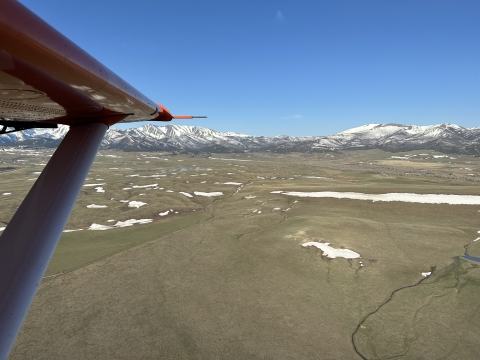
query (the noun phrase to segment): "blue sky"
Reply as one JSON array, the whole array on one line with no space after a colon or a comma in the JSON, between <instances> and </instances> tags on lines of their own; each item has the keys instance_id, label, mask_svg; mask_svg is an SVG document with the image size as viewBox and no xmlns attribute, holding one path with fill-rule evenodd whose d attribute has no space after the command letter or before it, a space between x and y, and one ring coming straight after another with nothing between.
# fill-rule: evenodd
<instances>
[{"instance_id":1,"label":"blue sky","mask_svg":"<svg viewBox=\"0 0 480 360\"><path fill-rule=\"evenodd\" d=\"M396 123L425 125L449 122L468 127L480 127L480 2L476 0L311 0L307 1L263 0L147 0L85 0L79 1L41 0L20 1L140 91L178 115L207 115L208 119L176 123L203 126L222 131L232 131L255 135L327 135L369 123Z\"/></svg>"}]
</instances>

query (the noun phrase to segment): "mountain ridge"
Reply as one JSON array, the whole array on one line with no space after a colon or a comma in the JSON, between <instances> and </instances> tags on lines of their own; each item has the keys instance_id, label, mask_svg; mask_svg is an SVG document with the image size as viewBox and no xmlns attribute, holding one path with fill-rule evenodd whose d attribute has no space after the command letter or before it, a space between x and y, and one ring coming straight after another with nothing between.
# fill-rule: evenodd
<instances>
[{"instance_id":1,"label":"mountain ridge","mask_svg":"<svg viewBox=\"0 0 480 360\"><path fill-rule=\"evenodd\" d=\"M306 152L319 151L330 151L354 149L372 149L376 148L390 151L431 150L476 155L480 155L480 127L474 128L466 128L453 124L444 124L423 126L394 124L368 124L327 136L317 136L297 137L282 135L273 137L248 135L239 133L229 132L224 133L207 128L185 125L170 125L162 126L147 124L138 128L122 129L111 127L108 131L101 145L101 149L114 149L128 151L223 151L227 152L250 151L261 151L268 150L281 152L296 151ZM0 146L51 147L57 146L68 130L68 126L61 126L56 129L32 129L0 136Z\"/></svg>"}]
</instances>

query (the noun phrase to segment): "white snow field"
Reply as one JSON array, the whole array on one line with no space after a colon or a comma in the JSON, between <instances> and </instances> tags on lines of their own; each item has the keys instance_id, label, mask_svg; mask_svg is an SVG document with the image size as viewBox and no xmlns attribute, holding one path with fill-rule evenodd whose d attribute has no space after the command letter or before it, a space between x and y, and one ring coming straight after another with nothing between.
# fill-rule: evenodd
<instances>
[{"instance_id":1,"label":"white snow field","mask_svg":"<svg viewBox=\"0 0 480 360\"><path fill-rule=\"evenodd\" d=\"M154 187L158 186L158 183L154 183L156 184L144 185L135 185L131 187L133 188L145 188Z\"/></svg>"},{"instance_id":2,"label":"white snow field","mask_svg":"<svg viewBox=\"0 0 480 360\"><path fill-rule=\"evenodd\" d=\"M284 195L299 197L328 198L347 199L364 200L389 202L394 201L415 203L436 204L465 205L480 205L480 196L472 195L460 195L438 194L426 194L404 193L369 194L358 193L354 192L331 192L327 191L317 192L290 192L271 192L274 193L280 193Z\"/></svg>"},{"instance_id":3,"label":"white snow field","mask_svg":"<svg viewBox=\"0 0 480 360\"><path fill-rule=\"evenodd\" d=\"M194 194L198 196L213 197L217 196L221 196L224 195L223 192L204 192L194 191Z\"/></svg>"},{"instance_id":4,"label":"white snow field","mask_svg":"<svg viewBox=\"0 0 480 360\"><path fill-rule=\"evenodd\" d=\"M326 242L327 243L315 242L308 242L301 245L304 247L313 246L318 248L322 251L324 256L331 258L342 257L348 259L360 258L360 254L348 249L336 249L330 246L330 243Z\"/></svg>"},{"instance_id":5,"label":"white snow field","mask_svg":"<svg viewBox=\"0 0 480 360\"><path fill-rule=\"evenodd\" d=\"M107 230L115 228L126 227L132 226L136 224L146 224L150 223L154 220L152 219L138 219L140 220L132 219L128 219L130 220L121 221L117 221L117 223L111 226L102 225L94 223L87 229L90 230ZM70 230L73 231L77 231L75 230Z\"/></svg>"},{"instance_id":6,"label":"white snow field","mask_svg":"<svg viewBox=\"0 0 480 360\"><path fill-rule=\"evenodd\" d=\"M126 175L126 177L136 177L145 178L154 177L152 178L159 177L166 177L166 175L164 174L156 174L152 175L144 176L137 174L133 174L131 175Z\"/></svg>"},{"instance_id":7,"label":"white snow field","mask_svg":"<svg viewBox=\"0 0 480 360\"><path fill-rule=\"evenodd\" d=\"M128 203L128 207L134 207L138 209L138 208L142 206L147 205L147 203L139 201L131 201Z\"/></svg>"},{"instance_id":8,"label":"white snow field","mask_svg":"<svg viewBox=\"0 0 480 360\"><path fill-rule=\"evenodd\" d=\"M112 226L119 227L125 227L132 226L135 224L145 224L150 223L154 220L152 219L138 219L140 220L132 219L128 219L130 220L122 221L117 221L117 223Z\"/></svg>"},{"instance_id":9,"label":"white snow field","mask_svg":"<svg viewBox=\"0 0 480 360\"><path fill-rule=\"evenodd\" d=\"M113 227L111 226L107 226L94 223L87 229L90 230L104 230L113 229Z\"/></svg>"},{"instance_id":10,"label":"white snow field","mask_svg":"<svg viewBox=\"0 0 480 360\"><path fill-rule=\"evenodd\" d=\"M91 204L86 206L87 208L96 209L103 208L107 208L107 205L101 205Z\"/></svg>"}]
</instances>

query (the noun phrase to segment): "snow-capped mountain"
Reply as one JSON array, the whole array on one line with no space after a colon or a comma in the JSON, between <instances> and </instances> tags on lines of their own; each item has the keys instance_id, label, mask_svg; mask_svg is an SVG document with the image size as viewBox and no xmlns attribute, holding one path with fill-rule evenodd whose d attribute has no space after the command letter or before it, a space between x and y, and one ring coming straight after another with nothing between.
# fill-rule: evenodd
<instances>
[{"instance_id":1,"label":"snow-capped mountain","mask_svg":"<svg viewBox=\"0 0 480 360\"><path fill-rule=\"evenodd\" d=\"M282 141L289 143L302 140L299 138L286 137L283 139L266 137L264 136L253 136L235 133L222 133L211 129L193 126L181 126L177 125L157 126L148 124L141 127L123 130L113 128L109 130L102 144L102 148L106 149L143 150L185 150L189 151L208 150L252 150L268 148Z\"/></svg>"},{"instance_id":2,"label":"snow-capped mountain","mask_svg":"<svg viewBox=\"0 0 480 360\"><path fill-rule=\"evenodd\" d=\"M22 131L0 135L0 145L12 144L19 143L33 139L43 139L56 141L60 141L65 136L69 129L69 126L60 126L54 129L46 128L30 129Z\"/></svg>"},{"instance_id":3,"label":"snow-capped mountain","mask_svg":"<svg viewBox=\"0 0 480 360\"><path fill-rule=\"evenodd\" d=\"M331 136L296 137L286 136L269 137L263 136L254 136L230 132L222 133L211 129L194 126L182 126L176 125L158 126L149 124L138 128L120 129L113 127L109 129L102 143L101 148L106 149L118 149L131 151L140 150L144 151L153 150L182 151L241 151L252 150L301 151L330 151L346 149L367 149L378 148L394 151L425 149L480 155L480 128L467 129L456 125L446 124L427 126L417 126L394 124L370 124L347 130ZM67 126L62 126L57 129L32 129L0 136L0 145L7 146L57 146L68 130Z\"/></svg>"},{"instance_id":4,"label":"snow-capped mountain","mask_svg":"<svg viewBox=\"0 0 480 360\"><path fill-rule=\"evenodd\" d=\"M429 149L442 151L455 152L470 153L474 154L480 139L480 128L473 128L469 129L456 125L450 124L446 124L426 126L419 126L395 124L370 124L347 130L334 135L320 138L313 147L320 149L344 149L379 148L387 150L396 151L419 149Z\"/></svg>"}]
</instances>

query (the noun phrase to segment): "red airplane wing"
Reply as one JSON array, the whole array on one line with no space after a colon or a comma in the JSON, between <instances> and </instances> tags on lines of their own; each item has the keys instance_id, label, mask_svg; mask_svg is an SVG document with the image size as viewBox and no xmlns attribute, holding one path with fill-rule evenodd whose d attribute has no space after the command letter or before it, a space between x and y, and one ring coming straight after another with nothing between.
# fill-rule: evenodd
<instances>
[{"instance_id":1,"label":"red airplane wing","mask_svg":"<svg viewBox=\"0 0 480 360\"><path fill-rule=\"evenodd\" d=\"M18 2L14 0L2 0L0 16L0 119L19 121L36 121L72 125L91 121L104 123L110 125L119 121L129 122L133 121L156 120L168 121L172 119L171 114L166 113L151 100L134 88Z\"/></svg>"},{"instance_id":2,"label":"red airplane wing","mask_svg":"<svg viewBox=\"0 0 480 360\"><path fill-rule=\"evenodd\" d=\"M0 126L0 135L7 132L7 128L12 128L16 131L37 127L55 127L59 124L71 125L69 131L0 237L0 359L6 359L13 344L73 206L108 126L118 122L142 121L146 120L169 121L174 118L169 111L146 97L15 0L0 0Z\"/></svg>"}]
</instances>

